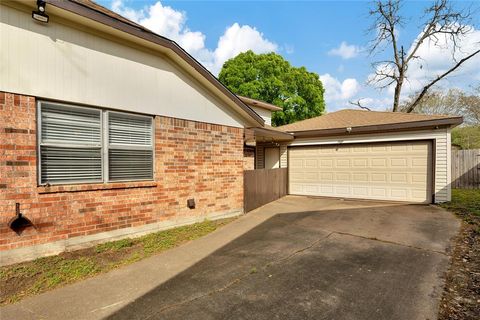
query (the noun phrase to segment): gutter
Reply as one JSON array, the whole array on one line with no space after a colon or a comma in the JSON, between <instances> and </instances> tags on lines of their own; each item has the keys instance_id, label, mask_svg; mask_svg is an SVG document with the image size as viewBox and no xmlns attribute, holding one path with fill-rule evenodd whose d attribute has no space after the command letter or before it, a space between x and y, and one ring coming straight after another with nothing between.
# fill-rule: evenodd
<instances>
[{"instance_id":1,"label":"gutter","mask_svg":"<svg viewBox=\"0 0 480 320\"><path fill-rule=\"evenodd\" d=\"M252 128L248 128L254 131L255 135L256 136L267 137L271 138L276 139L279 141L290 141L294 140L294 135L290 133L274 130L263 127L256 127Z\"/></svg>"},{"instance_id":2,"label":"gutter","mask_svg":"<svg viewBox=\"0 0 480 320\"><path fill-rule=\"evenodd\" d=\"M280 111L284 109L269 103L262 101L254 99L239 95L237 95L241 101L250 106L254 106L260 108L261 108L272 111Z\"/></svg>"},{"instance_id":3,"label":"gutter","mask_svg":"<svg viewBox=\"0 0 480 320\"><path fill-rule=\"evenodd\" d=\"M314 130L292 131L286 131L293 134L295 138L300 137L308 137L331 136L357 134L376 133L398 131L409 131L417 129L427 129L425 128L437 129L441 127L453 127L459 125L463 122L463 117L454 117L450 118L427 120L412 122L390 124L361 126L348 128L338 128Z\"/></svg>"}]
</instances>

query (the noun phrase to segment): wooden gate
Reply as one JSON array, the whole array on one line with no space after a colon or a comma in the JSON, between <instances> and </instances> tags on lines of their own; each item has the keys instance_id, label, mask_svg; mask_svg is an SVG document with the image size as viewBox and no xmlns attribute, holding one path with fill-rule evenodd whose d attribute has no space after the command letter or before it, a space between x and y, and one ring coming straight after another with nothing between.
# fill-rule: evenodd
<instances>
[{"instance_id":1,"label":"wooden gate","mask_svg":"<svg viewBox=\"0 0 480 320\"><path fill-rule=\"evenodd\" d=\"M480 149L473 149L469 150L452 150L452 188L459 189L463 188L468 189L480 189Z\"/></svg>"},{"instance_id":2,"label":"wooden gate","mask_svg":"<svg viewBox=\"0 0 480 320\"><path fill-rule=\"evenodd\" d=\"M272 201L279 199L287 194L287 168L279 168L275 169L261 169L244 171L244 209L246 213Z\"/></svg>"}]
</instances>

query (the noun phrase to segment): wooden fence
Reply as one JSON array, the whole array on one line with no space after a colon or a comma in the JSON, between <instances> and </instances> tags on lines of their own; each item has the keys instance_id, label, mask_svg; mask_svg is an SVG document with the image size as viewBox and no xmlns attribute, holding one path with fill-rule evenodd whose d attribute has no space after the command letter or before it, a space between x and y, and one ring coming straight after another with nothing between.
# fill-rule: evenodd
<instances>
[{"instance_id":1,"label":"wooden fence","mask_svg":"<svg viewBox=\"0 0 480 320\"><path fill-rule=\"evenodd\" d=\"M279 199L287 194L287 168L278 168L276 169L261 169L244 171L244 205L245 213L259 207L272 201Z\"/></svg>"},{"instance_id":2,"label":"wooden fence","mask_svg":"<svg viewBox=\"0 0 480 320\"><path fill-rule=\"evenodd\" d=\"M452 150L452 188L459 189L463 188L468 189L480 189L480 149L474 149L470 150Z\"/></svg>"}]
</instances>

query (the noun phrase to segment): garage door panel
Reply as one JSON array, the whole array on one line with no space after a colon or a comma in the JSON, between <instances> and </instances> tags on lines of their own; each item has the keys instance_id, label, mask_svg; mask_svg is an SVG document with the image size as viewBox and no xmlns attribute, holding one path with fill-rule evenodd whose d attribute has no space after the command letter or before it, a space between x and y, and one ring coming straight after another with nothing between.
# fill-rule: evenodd
<instances>
[{"instance_id":1,"label":"garage door panel","mask_svg":"<svg viewBox=\"0 0 480 320\"><path fill-rule=\"evenodd\" d=\"M353 166L357 168L367 168L368 166L368 158L360 158L358 159L353 159Z\"/></svg>"},{"instance_id":2,"label":"garage door panel","mask_svg":"<svg viewBox=\"0 0 480 320\"><path fill-rule=\"evenodd\" d=\"M390 182L393 183L399 183L404 184L408 182L408 176L410 176L406 173L392 173L390 176Z\"/></svg>"},{"instance_id":3,"label":"garage door panel","mask_svg":"<svg viewBox=\"0 0 480 320\"><path fill-rule=\"evenodd\" d=\"M388 197L387 196L387 190L384 188L377 187L373 187L369 189L371 190L371 196L374 198L379 198L379 199Z\"/></svg>"},{"instance_id":4,"label":"garage door panel","mask_svg":"<svg viewBox=\"0 0 480 320\"><path fill-rule=\"evenodd\" d=\"M412 184L426 185L428 181L428 175L423 173L416 173L411 175Z\"/></svg>"},{"instance_id":5,"label":"garage door panel","mask_svg":"<svg viewBox=\"0 0 480 320\"><path fill-rule=\"evenodd\" d=\"M316 159L306 159L305 162L305 168L318 168L318 162L317 164L318 160Z\"/></svg>"},{"instance_id":6,"label":"garage door panel","mask_svg":"<svg viewBox=\"0 0 480 320\"><path fill-rule=\"evenodd\" d=\"M398 145L391 145L390 147L390 151L395 152L406 152L408 149L407 145L400 144Z\"/></svg>"},{"instance_id":7,"label":"garage door panel","mask_svg":"<svg viewBox=\"0 0 480 320\"><path fill-rule=\"evenodd\" d=\"M338 182L349 182L350 180L350 174L348 173L341 172L337 172L335 175L335 180Z\"/></svg>"},{"instance_id":8,"label":"garage door panel","mask_svg":"<svg viewBox=\"0 0 480 320\"><path fill-rule=\"evenodd\" d=\"M350 168L351 164L351 160L349 159L335 159L335 167L338 168Z\"/></svg>"},{"instance_id":9,"label":"garage door panel","mask_svg":"<svg viewBox=\"0 0 480 320\"><path fill-rule=\"evenodd\" d=\"M387 181L387 174L385 173L371 173L371 181L375 183L386 183Z\"/></svg>"},{"instance_id":10,"label":"garage door panel","mask_svg":"<svg viewBox=\"0 0 480 320\"><path fill-rule=\"evenodd\" d=\"M323 181L334 181L334 173L332 172L320 172L320 179Z\"/></svg>"},{"instance_id":11,"label":"garage door panel","mask_svg":"<svg viewBox=\"0 0 480 320\"><path fill-rule=\"evenodd\" d=\"M368 187L362 186L364 187L352 187L352 191L353 195L358 196L365 197L369 196L369 194Z\"/></svg>"},{"instance_id":12,"label":"garage door panel","mask_svg":"<svg viewBox=\"0 0 480 320\"><path fill-rule=\"evenodd\" d=\"M352 182L355 183L360 183L369 182L369 174L367 173L352 173Z\"/></svg>"},{"instance_id":13,"label":"garage door panel","mask_svg":"<svg viewBox=\"0 0 480 320\"><path fill-rule=\"evenodd\" d=\"M294 194L299 194L389 200L395 200L417 202L430 202L432 173L431 169L432 159L430 142L426 141L413 142L347 145L339 146L295 147L289 149L289 193Z\"/></svg>"},{"instance_id":14,"label":"garage door panel","mask_svg":"<svg viewBox=\"0 0 480 320\"><path fill-rule=\"evenodd\" d=\"M386 168L387 166L387 160L382 158L373 158L370 160L371 166L369 167L373 168L377 168L381 167Z\"/></svg>"},{"instance_id":15,"label":"garage door panel","mask_svg":"<svg viewBox=\"0 0 480 320\"><path fill-rule=\"evenodd\" d=\"M323 168L333 168L334 160L335 159L320 159L320 167Z\"/></svg>"}]
</instances>

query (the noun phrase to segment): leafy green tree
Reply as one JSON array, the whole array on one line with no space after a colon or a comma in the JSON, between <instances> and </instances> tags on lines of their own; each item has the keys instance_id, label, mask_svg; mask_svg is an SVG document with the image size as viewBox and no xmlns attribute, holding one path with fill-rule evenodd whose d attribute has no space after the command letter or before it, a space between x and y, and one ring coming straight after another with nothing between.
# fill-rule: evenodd
<instances>
[{"instance_id":1,"label":"leafy green tree","mask_svg":"<svg viewBox=\"0 0 480 320\"><path fill-rule=\"evenodd\" d=\"M461 149L480 149L480 125L475 126L471 126L459 127L452 129L452 144L457 146Z\"/></svg>"},{"instance_id":2,"label":"leafy green tree","mask_svg":"<svg viewBox=\"0 0 480 320\"><path fill-rule=\"evenodd\" d=\"M225 62L219 75L219 80L232 91L237 94L270 103L282 107L282 111L274 112L272 119L272 126L278 126L321 115L325 112L324 89L319 77L316 73L309 72L303 67L298 68L293 66L281 56L275 53L257 54L248 50Z\"/></svg>"}]
</instances>

